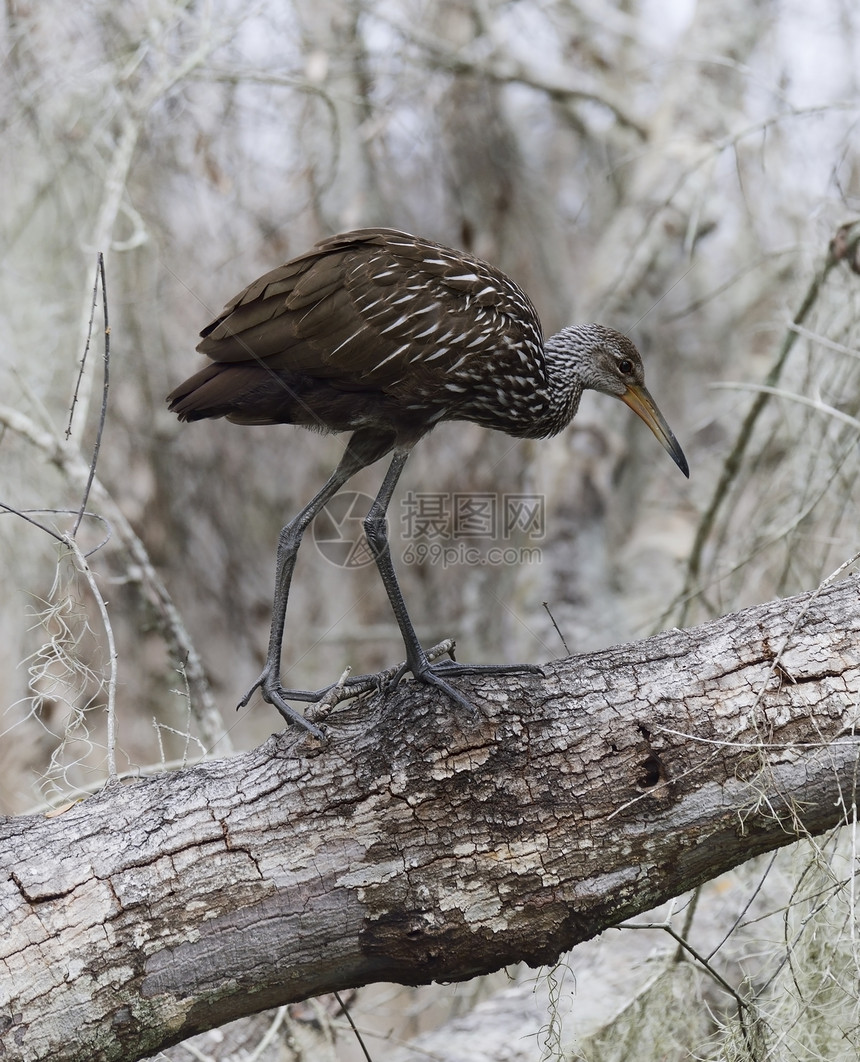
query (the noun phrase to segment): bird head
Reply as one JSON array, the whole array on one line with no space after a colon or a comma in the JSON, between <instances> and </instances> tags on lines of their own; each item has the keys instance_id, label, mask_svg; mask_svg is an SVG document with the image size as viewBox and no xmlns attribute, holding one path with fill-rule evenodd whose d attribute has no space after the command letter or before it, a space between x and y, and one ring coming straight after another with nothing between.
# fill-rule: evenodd
<instances>
[{"instance_id":1,"label":"bird head","mask_svg":"<svg viewBox=\"0 0 860 1062\"><path fill-rule=\"evenodd\" d=\"M556 337L575 362L575 370L584 388L592 389L620 399L644 421L684 474L689 477L688 463L677 440L644 383L644 369L640 353L630 339L615 330L596 324L565 329Z\"/></svg>"}]
</instances>

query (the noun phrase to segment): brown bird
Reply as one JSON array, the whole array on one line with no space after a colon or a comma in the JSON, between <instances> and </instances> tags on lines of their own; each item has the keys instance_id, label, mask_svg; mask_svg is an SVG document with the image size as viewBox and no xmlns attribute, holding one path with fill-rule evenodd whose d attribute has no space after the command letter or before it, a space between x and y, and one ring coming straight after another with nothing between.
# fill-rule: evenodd
<instances>
[{"instance_id":1,"label":"brown bird","mask_svg":"<svg viewBox=\"0 0 860 1062\"><path fill-rule=\"evenodd\" d=\"M289 589L302 534L325 505L357 471L393 451L393 458L363 526L405 644L406 667L416 679L439 688L461 706L474 710L447 680L458 675L534 670L526 667L429 662L407 612L388 548L385 513L411 448L438 423L448 420L470 421L520 438L546 438L561 432L576 414L584 388L619 397L648 425L686 477L690 473L681 448L645 386L642 360L632 341L618 332L597 324L566 328L544 341L537 310L522 289L498 269L466 253L392 229L362 229L324 239L310 251L263 275L229 302L216 320L203 330L198 348L212 362L169 394L170 408L184 421L223 417L240 424L292 423L323 432L353 432L342 459L325 485L280 533L273 612L266 667L240 705L246 705L256 688L280 713L318 736L321 731L288 704L288 700L315 701L326 691L287 690L280 683L280 662Z\"/></svg>"}]
</instances>

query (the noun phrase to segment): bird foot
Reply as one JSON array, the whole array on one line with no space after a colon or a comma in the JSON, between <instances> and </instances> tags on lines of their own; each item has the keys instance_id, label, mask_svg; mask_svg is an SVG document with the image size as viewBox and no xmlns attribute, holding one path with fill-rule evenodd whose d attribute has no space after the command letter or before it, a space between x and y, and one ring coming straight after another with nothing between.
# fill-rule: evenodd
<instances>
[{"instance_id":1,"label":"bird foot","mask_svg":"<svg viewBox=\"0 0 860 1062\"><path fill-rule=\"evenodd\" d=\"M448 682L447 678L468 675L503 675L544 674L540 666L523 664L511 665L483 664L469 664L457 662L453 657L455 643L450 638L422 654L423 658L413 664L404 663L395 671L385 689L387 691L395 686L408 670L415 680L439 689L474 718L478 715L474 705ZM434 662L439 656L450 654L451 659Z\"/></svg>"},{"instance_id":2,"label":"bird foot","mask_svg":"<svg viewBox=\"0 0 860 1062\"><path fill-rule=\"evenodd\" d=\"M295 723L319 739L324 739L324 734L312 721L296 710L287 702L287 698L307 702L319 702L333 687L317 691L286 690L280 683L277 668L267 663L262 673L238 704L237 709L247 707L254 693L259 689L263 699L273 706L288 723Z\"/></svg>"},{"instance_id":3,"label":"bird foot","mask_svg":"<svg viewBox=\"0 0 860 1062\"><path fill-rule=\"evenodd\" d=\"M381 688L380 675L374 674L347 677L351 669L347 668L337 682L317 690L306 690L286 688L281 685L277 667L267 664L260 676L236 707L243 708L248 705L255 692L259 690L264 700L275 708L288 723L296 723L317 738L323 738L325 734L314 724L323 721L338 703ZM299 713L289 704L288 700L297 700L311 705L306 714Z\"/></svg>"},{"instance_id":4,"label":"bird foot","mask_svg":"<svg viewBox=\"0 0 860 1062\"><path fill-rule=\"evenodd\" d=\"M473 704L446 681L447 678L464 675L508 675L543 674L542 669L535 665L497 665L461 664L451 659L434 665L428 664L427 668L412 674L416 680L435 686L447 694L449 698L468 711L473 718L477 717L478 713Z\"/></svg>"},{"instance_id":5,"label":"bird foot","mask_svg":"<svg viewBox=\"0 0 860 1062\"><path fill-rule=\"evenodd\" d=\"M463 675L544 674L537 665L464 664L453 659L455 643L452 639L446 639L421 654L423 659L413 666L404 662L377 673L349 677L350 667L346 668L337 682L316 691L283 688L276 668L267 664L260 676L239 703L238 708L246 707L258 688L264 700L273 706L288 723L295 723L317 738L324 739L324 733L316 724L324 721L338 703L375 691L386 694L396 687L408 671L415 680L439 689L474 718L478 714L473 704L445 680ZM289 704L288 700L296 700L310 704L306 714L300 713ZM439 660L448 654L452 659Z\"/></svg>"}]
</instances>

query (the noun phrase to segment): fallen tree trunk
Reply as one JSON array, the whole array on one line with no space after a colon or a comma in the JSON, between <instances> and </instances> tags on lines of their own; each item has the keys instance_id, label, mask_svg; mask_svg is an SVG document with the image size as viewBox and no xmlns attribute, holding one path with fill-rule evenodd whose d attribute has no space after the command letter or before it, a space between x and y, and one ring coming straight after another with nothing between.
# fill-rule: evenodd
<instances>
[{"instance_id":1,"label":"fallen tree trunk","mask_svg":"<svg viewBox=\"0 0 860 1062\"><path fill-rule=\"evenodd\" d=\"M326 745L293 729L240 756L108 789L55 818L21 817L0 821L0 1056L5 1060L134 1060L233 1018L316 994L382 980L413 984L466 979L517 961L542 964L598 932L761 853L839 824L855 796L860 688L860 580L852 578L809 594L756 607L700 627L557 662L541 676L462 682L480 709L479 720L462 719L436 692L407 683L387 697L356 703L333 716Z\"/></svg>"}]
</instances>

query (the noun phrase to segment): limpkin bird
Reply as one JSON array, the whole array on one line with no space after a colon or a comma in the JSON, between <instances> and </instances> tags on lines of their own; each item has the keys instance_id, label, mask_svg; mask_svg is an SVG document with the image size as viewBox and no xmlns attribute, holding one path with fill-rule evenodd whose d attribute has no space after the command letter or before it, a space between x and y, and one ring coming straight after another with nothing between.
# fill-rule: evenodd
<instances>
[{"instance_id":1,"label":"limpkin bird","mask_svg":"<svg viewBox=\"0 0 860 1062\"><path fill-rule=\"evenodd\" d=\"M400 231L379 228L357 230L325 239L308 252L263 275L226 304L219 317L204 329L197 349L212 361L168 395L169 407L184 421L224 417L238 424L292 423L323 432L352 432L342 459L324 486L281 531L278 547L275 595L267 658L262 674L241 703L244 707L256 689L284 716L318 735L320 731L287 701L316 701L325 691L289 690L280 685L280 664L289 589L302 535L324 506L358 470L393 452L392 460L363 526L405 644L407 671L471 710L471 705L447 680L462 674L526 670L522 667L429 662L408 614L388 549L385 514L411 448L440 421L466 420L522 438L546 438L561 432L576 414L584 388L620 398L646 423L686 476L689 468L681 448L645 386L642 361L633 343L621 333L597 324L566 328L544 341L536 309L521 288L499 270L473 256Z\"/></svg>"}]
</instances>

